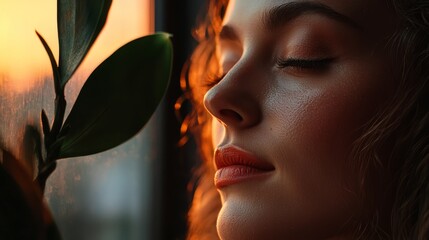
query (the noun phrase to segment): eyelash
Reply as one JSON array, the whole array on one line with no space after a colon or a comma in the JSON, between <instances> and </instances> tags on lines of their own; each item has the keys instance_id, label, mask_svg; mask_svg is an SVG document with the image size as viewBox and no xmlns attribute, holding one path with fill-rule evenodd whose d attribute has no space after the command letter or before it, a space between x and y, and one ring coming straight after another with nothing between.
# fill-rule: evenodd
<instances>
[{"instance_id":1,"label":"eyelash","mask_svg":"<svg viewBox=\"0 0 429 240\"><path fill-rule=\"evenodd\" d=\"M281 69L290 68L295 68L299 70L323 70L327 68L330 63L334 60L334 58L312 59L304 59L288 58L286 59L277 59L276 64L277 67ZM226 73L222 74L208 77L204 84L205 87L210 88L216 85L217 84L225 77Z\"/></svg>"},{"instance_id":2,"label":"eyelash","mask_svg":"<svg viewBox=\"0 0 429 240\"><path fill-rule=\"evenodd\" d=\"M326 69L329 65L334 59L334 58L311 59L304 59L289 58L285 59L277 59L276 64L277 67L282 69L290 67L292 68L296 68L299 70L322 70Z\"/></svg>"},{"instance_id":3,"label":"eyelash","mask_svg":"<svg viewBox=\"0 0 429 240\"><path fill-rule=\"evenodd\" d=\"M211 88L217 84L225 77L226 73L222 74L214 75L207 77L209 78L205 80L204 87L209 88Z\"/></svg>"}]
</instances>

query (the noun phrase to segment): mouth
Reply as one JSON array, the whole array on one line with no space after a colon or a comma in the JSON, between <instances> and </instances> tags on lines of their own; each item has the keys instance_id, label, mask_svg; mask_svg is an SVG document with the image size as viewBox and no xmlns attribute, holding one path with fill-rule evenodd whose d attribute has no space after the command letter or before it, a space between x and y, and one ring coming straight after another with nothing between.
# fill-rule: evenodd
<instances>
[{"instance_id":1,"label":"mouth","mask_svg":"<svg viewBox=\"0 0 429 240\"><path fill-rule=\"evenodd\" d=\"M215 165L217 170L214 179L216 188L222 188L231 185L246 181L252 180L258 178L265 177L271 172L275 169L273 165L257 157L251 153L245 151L241 149L234 147L224 147L220 148L215 151Z\"/></svg>"}]
</instances>

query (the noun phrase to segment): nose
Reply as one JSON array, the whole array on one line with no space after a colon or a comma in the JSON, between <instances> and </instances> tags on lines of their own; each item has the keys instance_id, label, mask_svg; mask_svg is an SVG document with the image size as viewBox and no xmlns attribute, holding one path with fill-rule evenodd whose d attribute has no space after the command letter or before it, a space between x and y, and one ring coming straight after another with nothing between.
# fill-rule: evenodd
<instances>
[{"instance_id":1,"label":"nose","mask_svg":"<svg viewBox=\"0 0 429 240\"><path fill-rule=\"evenodd\" d=\"M204 105L210 114L225 124L229 128L242 129L249 128L258 124L261 120L261 111L258 98L258 91L261 89L257 89L256 85L244 84L240 81L236 81L227 75L221 82L210 89L204 96Z\"/></svg>"}]
</instances>

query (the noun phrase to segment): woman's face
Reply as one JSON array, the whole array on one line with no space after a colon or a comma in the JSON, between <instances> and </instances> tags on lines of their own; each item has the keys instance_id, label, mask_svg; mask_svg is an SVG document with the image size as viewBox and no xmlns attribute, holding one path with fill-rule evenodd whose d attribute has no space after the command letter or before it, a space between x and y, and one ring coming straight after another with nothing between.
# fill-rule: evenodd
<instances>
[{"instance_id":1,"label":"woman's face","mask_svg":"<svg viewBox=\"0 0 429 240\"><path fill-rule=\"evenodd\" d=\"M215 155L216 175L215 183L221 195L222 205L217 224L218 232L222 239L345 239L350 237L354 223L365 220L359 196L359 181L358 170L349 167L357 164L351 155L352 144L362 133L364 126L384 104L390 93L393 83L393 74L383 47L389 35L394 31L393 12L383 1L363 0L288 1L284 0L234 0L229 3L218 42L217 53L224 77L206 93L204 101L206 108L213 116L213 143L217 150Z\"/></svg>"}]
</instances>

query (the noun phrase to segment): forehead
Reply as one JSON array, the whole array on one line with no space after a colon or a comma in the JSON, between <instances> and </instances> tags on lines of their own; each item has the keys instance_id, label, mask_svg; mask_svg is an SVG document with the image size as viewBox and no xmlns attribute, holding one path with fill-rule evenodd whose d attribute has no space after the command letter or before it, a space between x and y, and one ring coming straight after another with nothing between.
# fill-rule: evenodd
<instances>
[{"instance_id":1,"label":"forehead","mask_svg":"<svg viewBox=\"0 0 429 240\"><path fill-rule=\"evenodd\" d=\"M349 18L364 28L367 32L380 33L380 28L390 33L394 28L395 24L394 23L396 18L392 7L389 5L387 0L262 0L231 0L228 6L223 25L229 25L242 31L254 31L263 28L264 17L273 9L282 5L293 3L311 2L323 5Z\"/></svg>"}]
</instances>

